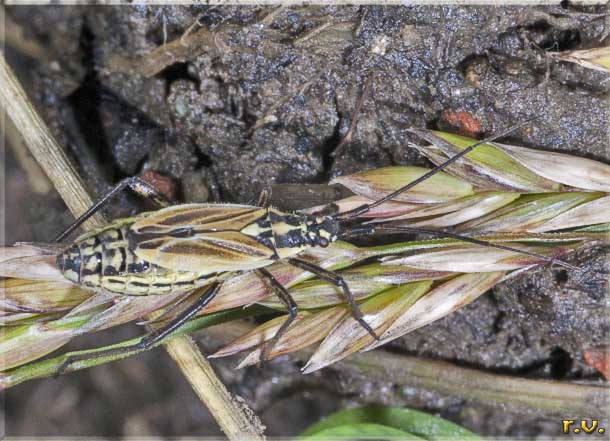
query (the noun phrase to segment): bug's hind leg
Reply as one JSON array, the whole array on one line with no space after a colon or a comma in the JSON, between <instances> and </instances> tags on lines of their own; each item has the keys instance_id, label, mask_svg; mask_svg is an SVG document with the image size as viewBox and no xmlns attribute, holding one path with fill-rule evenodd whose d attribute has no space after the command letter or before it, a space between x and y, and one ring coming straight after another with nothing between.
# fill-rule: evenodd
<instances>
[{"instance_id":1,"label":"bug's hind leg","mask_svg":"<svg viewBox=\"0 0 610 441\"><path fill-rule=\"evenodd\" d=\"M339 275L333 272L311 263L297 258L289 258L287 263L310 272L316 275L320 278L340 288L343 292L345 298L350 308L351 314L358 322L375 340L379 340L379 338L375 332L365 320L359 307L345 280Z\"/></svg>"},{"instance_id":2,"label":"bug's hind leg","mask_svg":"<svg viewBox=\"0 0 610 441\"><path fill-rule=\"evenodd\" d=\"M142 338L138 343L128 346L79 355L68 356L57 371L56 376L63 374L73 363L95 358L106 357L118 357L132 353L141 352L150 349L179 328L192 318L212 300L218 292L221 286L221 282L216 282L204 292L198 300L169 323L163 327L150 333Z\"/></svg>"},{"instance_id":3,"label":"bug's hind leg","mask_svg":"<svg viewBox=\"0 0 610 441\"><path fill-rule=\"evenodd\" d=\"M162 207L170 205L161 194L152 185L137 177L130 177L120 181L116 186L95 203L72 223L68 228L55 238L54 242L59 242L67 236L119 193L123 190L128 187L141 196L152 200Z\"/></svg>"},{"instance_id":4,"label":"bug's hind leg","mask_svg":"<svg viewBox=\"0 0 610 441\"><path fill-rule=\"evenodd\" d=\"M297 304L288 291L271 273L264 268L260 268L256 271L268 285L273 290L277 296L285 305L289 314L288 318L284 321L276 333L273 338L263 343L261 347L261 354L259 360L263 362L267 361L271 351L275 346L282 336L287 330L290 325L297 317Z\"/></svg>"}]
</instances>

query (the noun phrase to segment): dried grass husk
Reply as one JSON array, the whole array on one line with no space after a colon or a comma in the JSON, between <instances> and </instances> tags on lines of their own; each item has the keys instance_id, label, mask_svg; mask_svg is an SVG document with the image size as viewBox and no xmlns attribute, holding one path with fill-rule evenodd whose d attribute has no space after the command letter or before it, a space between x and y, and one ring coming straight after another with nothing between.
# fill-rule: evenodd
<instances>
[{"instance_id":1,"label":"dried grass husk","mask_svg":"<svg viewBox=\"0 0 610 441\"><path fill-rule=\"evenodd\" d=\"M526 193L537 192L554 192L562 190L562 185L533 172L522 165L501 149L489 143L481 145L461 158L446 169L449 173L486 190L491 190ZM476 140L462 136L442 132L419 129L411 129L412 132L431 144L430 146L411 145L435 163L439 164L477 142Z\"/></svg>"},{"instance_id":2,"label":"dried grass husk","mask_svg":"<svg viewBox=\"0 0 610 441\"><path fill-rule=\"evenodd\" d=\"M610 73L610 47L604 45L604 47L582 50L576 50L557 53L550 52L548 53L552 58L577 64L586 68L600 71Z\"/></svg>"},{"instance_id":3,"label":"dried grass husk","mask_svg":"<svg viewBox=\"0 0 610 441\"><path fill-rule=\"evenodd\" d=\"M380 199L425 174L428 170L421 167L396 166L376 169L335 178L329 183L333 184L340 183L356 194L372 200ZM469 195L473 192L472 186L468 183L444 173L440 172L420 184L396 197L395 200L400 202L426 204L442 202Z\"/></svg>"},{"instance_id":4,"label":"dried grass husk","mask_svg":"<svg viewBox=\"0 0 610 441\"><path fill-rule=\"evenodd\" d=\"M400 317L418 300L427 293L432 284L431 280L404 284L389 289L360 304L360 308L364 318L377 335L383 335L393 323ZM309 373L324 367L350 355L371 344L376 340L350 315L341 320L328 334L303 369L303 373Z\"/></svg>"}]
</instances>

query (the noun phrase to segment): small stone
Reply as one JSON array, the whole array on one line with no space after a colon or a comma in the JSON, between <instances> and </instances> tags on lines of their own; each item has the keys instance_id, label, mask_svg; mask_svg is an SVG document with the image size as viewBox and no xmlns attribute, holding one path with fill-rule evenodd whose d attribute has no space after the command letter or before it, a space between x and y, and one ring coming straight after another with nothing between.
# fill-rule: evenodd
<instances>
[{"instance_id":1,"label":"small stone","mask_svg":"<svg viewBox=\"0 0 610 441\"><path fill-rule=\"evenodd\" d=\"M208 201L210 193L207 183L207 177L205 173L200 171L186 172L182 177L183 191L185 202L194 203L199 203Z\"/></svg>"},{"instance_id":2,"label":"small stone","mask_svg":"<svg viewBox=\"0 0 610 441\"><path fill-rule=\"evenodd\" d=\"M373 45L371 49L371 52L378 55L385 55L389 42L388 38L384 35L380 35L375 38Z\"/></svg>"},{"instance_id":3,"label":"small stone","mask_svg":"<svg viewBox=\"0 0 610 441\"><path fill-rule=\"evenodd\" d=\"M140 179L141 179L151 185L160 193L164 196L166 200L171 202L175 201L177 192L177 184L172 178L156 172L152 170L148 170L140 175Z\"/></svg>"}]
</instances>

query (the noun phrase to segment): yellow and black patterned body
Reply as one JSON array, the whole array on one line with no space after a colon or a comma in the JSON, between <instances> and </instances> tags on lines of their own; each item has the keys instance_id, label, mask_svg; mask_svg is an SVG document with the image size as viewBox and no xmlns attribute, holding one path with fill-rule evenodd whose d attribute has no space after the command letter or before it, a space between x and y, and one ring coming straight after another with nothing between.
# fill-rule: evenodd
<instances>
[{"instance_id":1,"label":"yellow and black patterned body","mask_svg":"<svg viewBox=\"0 0 610 441\"><path fill-rule=\"evenodd\" d=\"M280 259L294 256L311 246L325 246L337 239L337 223L331 216L311 217L301 214L287 214L274 209L243 205L203 204L187 204L169 207L155 212L144 213L133 218L121 219L101 229L84 234L57 257L57 266L69 280L89 288L97 288L128 295L150 295L189 290L208 283L220 273L260 268Z\"/></svg>"},{"instance_id":2,"label":"yellow and black patterned body","mask_svg":"<svg viewBox=\"0 0 610 441\"><path fill-rule=\"evenodd\" d=\"M137 256L130 248L126 237L135 219L122 219L103 228L89 232L81 236L67 249L57 256L57 266L68 279L82 286L95 289L100 288L115 293L130 295L148 295L191 290L196 287L209 283L216 275L208 272L176 271L160 267L144 260Z\"/></svg>"}]
</instances>

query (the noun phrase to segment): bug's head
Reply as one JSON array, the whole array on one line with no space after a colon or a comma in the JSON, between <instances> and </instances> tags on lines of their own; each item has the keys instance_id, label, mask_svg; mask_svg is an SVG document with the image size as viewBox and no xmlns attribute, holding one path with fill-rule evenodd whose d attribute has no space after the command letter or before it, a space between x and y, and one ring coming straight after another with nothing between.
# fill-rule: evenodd
<instances>
[{"instance_id":1,"label":"bug's head","mask_svg":"<svg viewBox=\"0 0 610 441\"><path fill-rule=\"evenodd\" d=\"M313 246L318 246L325 247L336 240L338 235L339 225L338 221L333 216L323 216L319 215L309 219L307 222L307 234Z\"/></svg>"}]
</instances>

